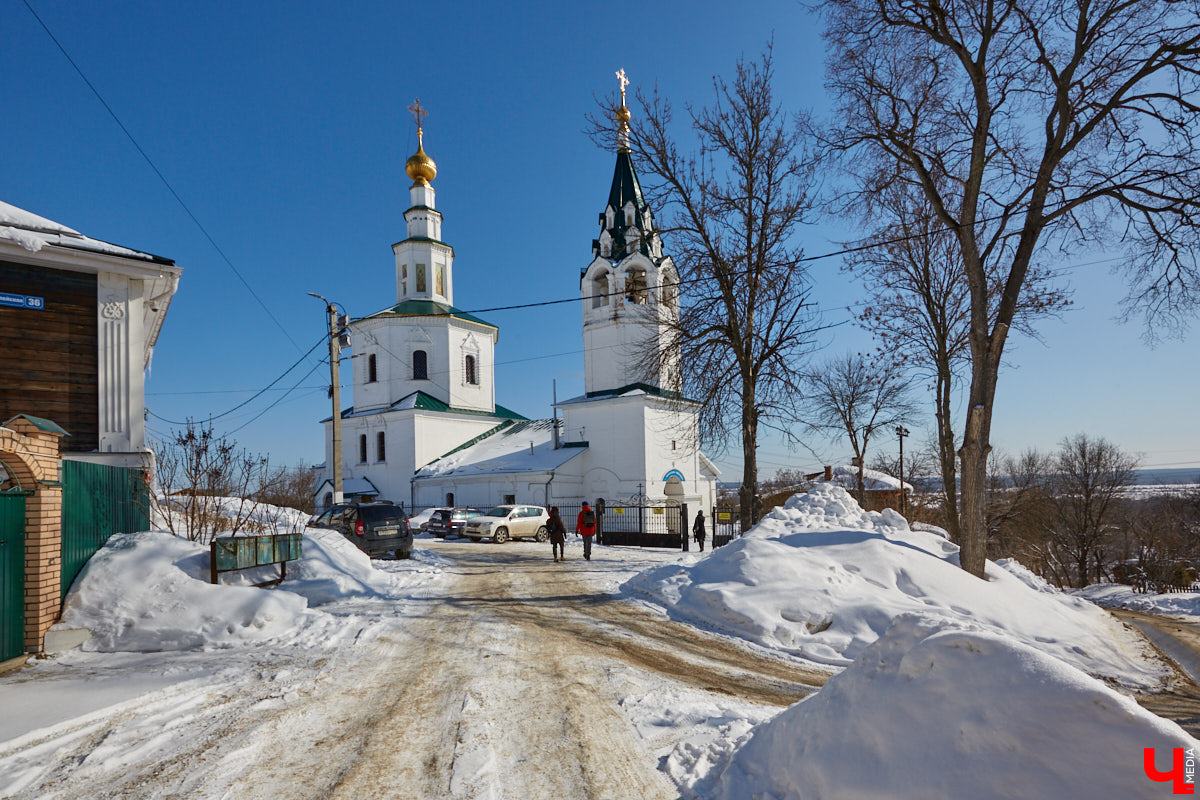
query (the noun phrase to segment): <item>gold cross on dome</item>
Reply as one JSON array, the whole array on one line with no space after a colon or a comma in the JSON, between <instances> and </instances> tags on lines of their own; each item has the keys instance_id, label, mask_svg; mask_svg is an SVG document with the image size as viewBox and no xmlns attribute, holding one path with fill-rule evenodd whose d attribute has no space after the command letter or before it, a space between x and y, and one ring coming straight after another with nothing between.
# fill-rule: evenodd
<instances>
[{"instance_id":1,"label":"gold cross on dome","mask_svg":"<svg viewBox=\"0 0 1200 800\"><path fill-rule=\"evenodd\" d=\"M422 127L423 118L425 118L429 113L426 109L422 107L418 97L414 102L414 103L408 106L408 110L414 115L419 129Z\"/></svg>"},{"instance_id":2,"label":"gold cross on dome","mask_svg":"<svg viewBox=\"0 0 1200 800\"><path fill-rule=\"evenodd\" d=\"M626 88L629 83L629 81L623 68L615 73L620 85L622 104L623 106L625 103L625 98Z\"/></svg>"}]
</instances>

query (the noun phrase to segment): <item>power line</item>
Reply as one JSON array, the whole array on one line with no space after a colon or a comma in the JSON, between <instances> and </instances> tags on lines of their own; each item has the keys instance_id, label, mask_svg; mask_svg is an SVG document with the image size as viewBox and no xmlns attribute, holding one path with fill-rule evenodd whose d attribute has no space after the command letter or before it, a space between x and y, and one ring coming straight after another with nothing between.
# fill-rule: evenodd
<instances>
[{"instance_id":1,"label":"power line","mask_svg":"<svg viewBox=\"0 0 1200 800\"><path fill-rule=\"evenodd\" d=\"M319 346L327 341L327 335L322 335L313 346L269 384L249 398L224 412L204 418L204 422L210 423L215 420L229 415L250 403L269 390L308 357ZM177 421L168 419L148 409L147 413L164 422L175 425L187 425L190 421ZM311 373L324 362L318 361L305 377ZM292 391L298 387L293 387L287 391Z\"/></svg>"},{"instance_id":2,"label":"power line","mask_svg":"<svg viewBox=\"0 0 1200 800\"><path fill-rule=\"evenodd\" d=\"M29 11L119 127L153 171L208 241L258 303L298 351L300 347L229 258L136 139L47 25L30 4L29 0L22 0Z\"/></svg>"}]
</instances>

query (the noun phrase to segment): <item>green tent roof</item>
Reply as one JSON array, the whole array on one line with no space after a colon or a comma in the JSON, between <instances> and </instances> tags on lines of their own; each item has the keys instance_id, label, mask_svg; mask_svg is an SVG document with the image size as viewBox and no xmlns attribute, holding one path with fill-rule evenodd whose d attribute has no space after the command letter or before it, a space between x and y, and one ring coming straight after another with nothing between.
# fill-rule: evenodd
<instances>
[{"instance_id":1,"label":"green tent roof","mask_svg":"<svg viewBox=\"0 0 1200 800\"><path fill-rule=\"evenodd\" d=\"M368 318L373 318L387 316L424 316L443 317L448 316L487 326L499 330L497 326L450 305L429 300L409 299L393 307L371 314Z\"/></svg>"}]
</instances>

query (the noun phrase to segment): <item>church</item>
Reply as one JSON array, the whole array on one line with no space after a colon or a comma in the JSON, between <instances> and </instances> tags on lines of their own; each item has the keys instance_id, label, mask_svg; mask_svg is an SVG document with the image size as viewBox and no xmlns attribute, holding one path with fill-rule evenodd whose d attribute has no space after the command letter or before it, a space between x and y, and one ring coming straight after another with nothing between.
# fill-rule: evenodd
<instances>
[{"instance_id":1,"label":"church","mask_svg":"<svg viewBox=\"0 0 1200 800\"><path fill-rule=\"evenodd\" d=\"M623 70L621 106L616 112L617 134L616 163L607 203L599 217L599 235L592 243L592 261L579 275L586 393L556 403L554 419L531 420L497 403L494 367L499 327L454 306L454 249L442 239L442 217L435 204L436 163L424 151L420 109L417 105L418 150L406 163L412 205L405 213L406 237L394 245L396 305L350 322L353 405L341 412L342 449L333 454L332 418L325 419L326 469L316 497L319 509L333 502L332 460L341 459L344 497L387 499L416 508L445 505L488 507L497 504L576 505L582 500L636 504L685 503L710 515L715 499L718 469L699 449L696 403L681 397L679 360L667 349L666 323L679 312L679 281L671 258L667 255L639 183L629 147L630 113L625 104Z\"/></svg>"}]
</instances>

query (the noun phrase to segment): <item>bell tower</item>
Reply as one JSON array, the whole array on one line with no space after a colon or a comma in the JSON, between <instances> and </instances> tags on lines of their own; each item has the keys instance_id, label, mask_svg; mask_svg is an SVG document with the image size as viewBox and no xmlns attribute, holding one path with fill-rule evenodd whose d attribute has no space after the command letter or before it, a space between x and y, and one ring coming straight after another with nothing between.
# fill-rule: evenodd
<instances>
[{"instance_id":1,"label":"bell tower","mask_svg":"<svg viewBox=\"0 0 1200 800\"><path fill-rule=\"evenodd\" d=\"M581 273L585 359L585 388L589 396L610 392L637 385L661 391L677 392L679 388L679 363L667 348L670 324L679 314L678 274L670 257L664 255L652 212L645 200L635 169L630 144L630 113L624 97L628 82L623 69L616 73L620 83L621 104L614 114L616 125L616 162L608 201L598 220L601 233L592 243L593 261Z\"/></svg>"},{"instance_id":2,"label":"bell tower","mask_svg":"<svg viewBox=\"0 0 1200 800\"><path fill-rule=\"evenodd\" d=\"M409 108L417 121L418 149L406 162L406 173L413 182L410 188L411 207L403 213L406 224L406 238L392 246L395 257L396 283L396 302L401 303L407 300L425 300L453 305L453 249L441 240L442 215L435 208L435 191L431 184L437 173L436 163L423 150L423 120L429 113L417 99Z\"/></svg>"}]
</instances>

